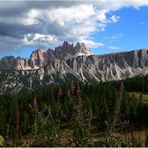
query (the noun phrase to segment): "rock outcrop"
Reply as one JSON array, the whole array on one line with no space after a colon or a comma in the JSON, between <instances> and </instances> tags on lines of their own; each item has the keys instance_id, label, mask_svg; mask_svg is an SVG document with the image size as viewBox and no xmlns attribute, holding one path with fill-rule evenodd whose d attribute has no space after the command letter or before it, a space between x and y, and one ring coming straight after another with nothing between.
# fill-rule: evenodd
<instances>
[{"instance_id":1,"label":"rock outcrop","mask_svg":"<svg viewBox=\"0 0 148 148\"><path fill-rule=\"evenodd\" d=\"M11 93L17 93L23 90L33 90L41 86L48 85L52 83L59 84L63 82L69 82L73 80L90 83L98 83L101 81L119 80L140 75L144 75L148 74L148 49L134 50L133 51L116 53L101 55L97 55L91 54L89 50L85 46L83 43L77 43L76 46L67 42L64 42L62 46L55 48L55 50L49 49L46 51L42 49L38 49L32 53L29 59L19 58L21 57L15 58L13 56L5 57L0 60L0 92L1 94L10 90Z\"/></svg>"},{"instance_id":2,"label":"rock outcrop","mask_svg":"<svg viewBox=\"0 0 148 148\"><path fill-rule=\"evenodd\" d=\"M70 44L66 41L64 41L63 45L55 48L55 50L49 49L47 51L43 49L39 49L35 51L33 51L29 59L26 59L18 57L16 58L12 56L5 57L0 60L0 70L33 70L38 69L42 67L47 65L50 62L48 61L52 61L56 59L65 60L71 58L75 56L85 55L87 56L93 54L85 47L84 43L77 43L75 47L74 48L73 44Z\"/></svg>"}]
</instances>

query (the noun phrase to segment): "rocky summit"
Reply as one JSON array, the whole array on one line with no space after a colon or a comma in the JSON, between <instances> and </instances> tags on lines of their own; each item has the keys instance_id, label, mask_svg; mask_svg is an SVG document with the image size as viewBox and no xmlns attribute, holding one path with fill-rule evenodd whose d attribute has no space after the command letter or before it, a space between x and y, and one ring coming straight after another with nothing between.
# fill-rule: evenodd
<instances>
[{"instance_id":1,"label":"rocky summit","mask_svg":"<svg viewBox=\"0 0 148 148\"><path fill-rule=\"evenodd\" d=\"M84 43L80 43L78 42L74 48L73 44L70 44L66 41L64 41L63 45L55 48L55 50L49 49L47 51L43 49L39 49L33 52L30 57L29 59L26 59L18 57L16 58L12 56L8 56L1 59L0 62L0 70L33 70L38 69L47 65L52 61L57 59L62 60L66 60L76 56L80 56L83 55L87 56L93 54L85 47Z\"/></svg>"},{"instance_id":2,"label":"rocky summit","mask_svg":"<svg viewBox=\"0 0 148 148\"><path fill-rule=\"evenodd\" d=\"M64 41L63 45L55 48L55 50L49 49L47 51L43 49L39 49L35 51L31 54L30 58L27 59L18 57L18 58L11 56L5 57L0 60L0 94L10 93L11 94L15 94L22 91L31 91L38 88L38 87L48 85L52 83L59 84L64 82L79 81L86 83L98 83L101 81L119 80L140 75L144 75L148 74L148 49L143 49L126 52L115 53L103 55L96 55L90 52L86 47L84 43L78 43L74 46L73 44L69 44L68 42Z\"/></svg>"}]
</instances>

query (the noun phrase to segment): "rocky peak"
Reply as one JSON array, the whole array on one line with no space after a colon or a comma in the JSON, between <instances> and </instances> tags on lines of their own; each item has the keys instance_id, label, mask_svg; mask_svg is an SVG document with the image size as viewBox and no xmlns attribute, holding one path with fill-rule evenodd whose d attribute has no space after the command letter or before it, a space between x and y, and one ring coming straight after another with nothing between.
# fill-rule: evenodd
<instances>
[{"instance_id":1,"label":"rocky peak","mask_svg":"<svg viewBox=\"0 0 148 148\"><path fill-rule=\"evenodd\" d=\"M29 59L25 58L27 59L18 57L17 56L16 61L15 68L13 69L18 70L25 70L32 69L27 67L29 67L28 62Z\"/></svg>"},{"instance_id":2,"label":"rocky peak","mask_svg":"<svg viewBox=\"0 0 148 148\"><path fill-rule=\"evenodd\" d=\"M30 57L32 60L32 58L36 59L39 58L43 58L46 54L46 50L42 49L38 49L35 51L33 51Z\"/></svg>"},{"instance_id":3,"label":"rocky peak","mask_svg":"<svg viewBox=\"0 0 148 148\"><path fill-rule=\"evenodd\" d=\"M75 47L74 45L73 47L73 44L70 44L66 41L64 41L63 45L55 48L55 55L60 59L66 59L76 56L84 55L87 56L92 54L86 47L84 43L82 43L78 42Z\"/></svg>"},{"instance_id":4,"label":"rocky peak","mask_svg":"<svg viewBox=\"0 0 148 148\"><path fill-rule=\"evenodd\" d=\"M66 56L70 55L74 55L75 54L75 50L74 49L73 44L70 44L66 41L64 41L63 45L55 48L55 53L56 57L60 59L64 59Z\"/></svg>"},{"instance_id":5,"label":"rocky peak","mask_svg":"<svg viewBox=\"0 0 148 148\"><path fill-rule=\"evenodd\" d=\"M47 51L48 58L51 60L54 60L56 58L55 55L54 50L53 50L49 48Z\"/></svg>"},{"instance_id":6,"label":"rocky peak","mask_svg":"<svg viewBox=\"0 0 148 148\"><path fill-rule=\"evenodd\" d=\"M75 47L75 51L76 50L78 54L87 55L91 55L92 54L86 47L84 43L82 43L78 42Z\"/></svg>"},{"instance_id":7,"label":"rocky peak","mask_svg":"<svg viewBox=\"0 0 148 148\"><path fill-rule=\"evenodd\" d=\"M46 50L42 49L38 49L38 50L33 52L30 57L30 66L36 69L38 69L38 68L46 65L48 61L49 57L48 52L47 54Z\"/></svg>"},{"instance_id":8,"label":"rocky peak","mask_svg":"<svg viewBox=\"0 0 148 148\"><path fill-rule=\"evenodd\" d=\"M54 59L63 60L71 59L74 57L80 56L82 55L87 56L92 54L85 46L85 44L83 43L78 42L75 46L72 44L68 43L68 41L64 41L62 46L56 47L55 50L49 49L47 51L43 49L38 49L35 51L33 51L29 59L23 58L19 58L21 57L16 58L12 56L2 58L0 61L0 70L8 70L12 69L19 70L29 70L38 69L49 64L49 62L56 60Z\"/></svg>"},{"instance_id":9,"label":"rocky peak","mask_svg":"<svg viewBox=\"0 0 148 148\"><path fill-rule=\"evenodd\" d=\"M69 44L68 41L64 41L62 47L63 49L67 49L68 51L68 49L73 47L73 44Z\"/></svg>"}]
</instances>

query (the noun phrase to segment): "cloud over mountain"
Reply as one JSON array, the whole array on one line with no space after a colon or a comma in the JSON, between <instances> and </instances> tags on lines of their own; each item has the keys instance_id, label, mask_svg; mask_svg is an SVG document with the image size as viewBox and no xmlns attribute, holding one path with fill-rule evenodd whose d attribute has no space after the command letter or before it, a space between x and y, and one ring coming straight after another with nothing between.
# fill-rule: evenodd
<instances>
[{"instance_id":1,"label":"cloud over mountain","mask_svg":"<svg viewBox=\"0 0 148 148\"><path fill-rule=\"evenodd\" d=\"M65 40L76 43L78 41L83 42L90 48L98 47L103 45L103 43L97 42L92 39L91 36L94 32L105 31L106 27L111 23L115 23L120 21L120 16L113 15L109 17L108 13L122 8L123 7L127 7L131 6L137 8L143 6L148 5L148 1L132 0L121 0L117 2L116 0L98 0L90 2L84 0L80 1L35 1L10 1L11 4L8 5L9 1L0 1L0 44L1 50L16 49L20 47L25 45L34 46L41 46L45 48L54 47L60 44Z\"/></svg>"}]
</instances>

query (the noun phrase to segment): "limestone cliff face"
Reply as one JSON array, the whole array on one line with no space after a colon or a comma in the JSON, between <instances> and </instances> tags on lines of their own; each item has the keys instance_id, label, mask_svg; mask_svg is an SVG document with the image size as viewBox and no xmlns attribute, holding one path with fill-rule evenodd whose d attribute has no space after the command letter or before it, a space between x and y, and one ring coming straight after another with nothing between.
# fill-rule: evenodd
<instances>
[{"instance_id":1,"label":"limestone cliff face","mask_svg":"<svg viewBox=\"0 0 148 148\"><path fill-rule=\"evenodd\" d=\"M33 70L38 69L42 67L47 65L49 62L50 61L54 61L52 60L58 59L63 60L71 58L74 56L85 55L90 55L90 53L83 43L77 43L75 47L74 48L73 44L69 44L68 42L64 41L63 45L55 48L55 51L51 49L48 49L47 51L43 49L39 49L35 51L33 51L29 59L19 58L21 57L16 58L12 56L2 58L0 61L0 70L11 70L9 69L16 70Z\"/></svg>"},{"instance_id":2,"label":"limestone cliff face","mask_svg":"<svg viewBox=\"0 0 148 148\"><path fill-rule=\"evenodd\" d=\"M38 49L38 50L33 52L31 55L29 62L29 66L34 69L37 69L46 65L49 59L49 56L47 52L45 51L47 50L42 49Z\"/></svg>"},{"instance_id":3,"label":"limestone cliff face","mask_svg":"<svg viewBox=\"0 0 148 148\"><path fill-rule=\"evenodd\" d=\"M90 83L95 82L99 83L101 81L119 80L140 75L144 75L148 74L148 49L134 50L133 51L116 53L101 55L97 55L91 54L89 50L85 46L83 43L78 43L74 46L65 41L62 46L55 48L55 51L49 48L46 52L44 49L39 49L31 54L30 58L28 59L17 57L19 58L14 58L13 56L5 57L0 60L0 76L1 80L0 85L0 93L4 92L5 89L6 93L8 89L17 93L23 89L29 90L33 90L39 86L48 85L51 83L55 83L57 84L74 80Z\"/></svg>"},{"instance_id":4,"label":"limestone cliff face","mask_svg":"<svg viewBox=\"0 0 148 148\"><path fill-rule=\"evenodd\" d=\"M55 56L53 55L53 51L49 51L49 50L47 51L43 49L38 49L38 50L33 52L28 60L28 58L25 58L27 59L18 57L16 58L12 56L9 56L5 57L0 60L0 70L33 70L38 69L48 64L49 59L54 59Z\"/></svg>"},{"instance_id":5,"label":"limestone cliff face","mask_svg":"<svg viewBox=\"0 0 148 148\"><path fill-rule=\"evenodd\" d=\"M74 71L78 73L79 73L81 69L83 73L84 72L86 71L86 73L90 71L93 75L97 70L97 73L103 72L102 73L109 71L108 72L116 78L115 74L120 75L126 70L132 75L133 71L137 71L140 69L146 69L148 66L148 51L147 49L135 50L128 52L115 53L103 55L97 55L91 54L89 50L85 47L84 43L80 43L78 42L75 46L72 44L67 43L69 42L64 41L63 45L55 48L55 50L49 49L47 51L43 49L39 49L33 52L30 57L29 59L21 58L20 57L16 58L12 56L5 57L0 60L0 70L23 70L21 71L30 70L36 70L51 64L52 63L56 64L55 63L59 60L63 61Z\"/></svg>"},{"instance_id":6,"label":"limestone cliff face","mask_svg":"<svg viewBox=\"0 0 148 148\"><path fill-rule=\"evenodd\" d=\"M69 55L67 54L75 55L75 50L73 46L73 44L69 44L68 42L64 41L63 45L55 48L55 55L57 58L62 60L63 59L67 56Z\"/></svg>"},{"instance_id":7,"label":"limestone cliff face","mask_svg":"<svg viewBox=\"0 0 148 148\"><path fill-rule=\"evenodd\" d=\"M3 57L0 61L0 70L9 70L14 69L16 63L16 59L12 56L5 56L7 57Z\"/></svg>"},{"instance_id":8,"label":"limestone cliff face","mask_svg":"<svg viewBox=\"0 0 148 148\"><path fill-rule=\"evenodd\" d=\"M14 61L16 61L15 64L16 62L14 69L17 70L30 70L28 69L29 65L28 66L29 61L28 63L29 59L19 58L21 57L18 58Z\"/></svg>"},{"instance_id":9,"label":"limestone cliff face","mask_svg":"<svg viewBox=\"0 0 148 148\"><path fill-rule=\"evenodd\" d=\"M76 51L75 55L77 52L78 56L79 54L82 55L91 55L92 54L86 47L84 43L82 43L78 42L75 47L75 51Z\"/></svg>"}]
</instances>

